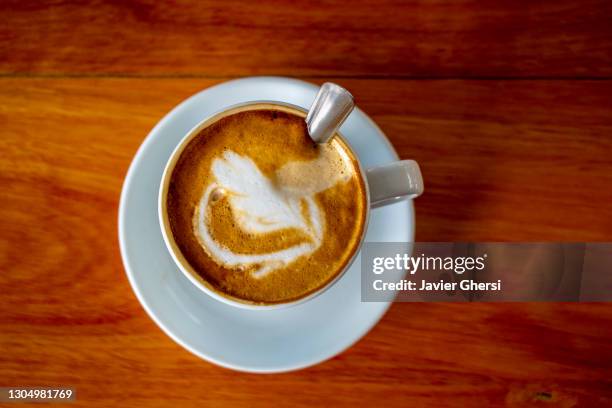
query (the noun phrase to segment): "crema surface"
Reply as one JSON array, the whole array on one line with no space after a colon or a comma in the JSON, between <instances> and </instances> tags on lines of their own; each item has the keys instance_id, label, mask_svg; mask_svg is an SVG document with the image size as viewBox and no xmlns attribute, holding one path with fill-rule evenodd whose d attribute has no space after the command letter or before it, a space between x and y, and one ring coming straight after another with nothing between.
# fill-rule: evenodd
<instances>
[{"instance_id":1,"label":"crema surface","mask_svg":"<svg viewBox=\"0 0 612 408\"><path fill-rule=\"evenodd\" d=\"M317 145L309 138L303 116L278 110L253 109L225 117L202 130L182 151L171 176L167 198L167 212L174 239L183 255L200 277L222 294L247 301L261 303L278 303L298 299L313 292L334 278L355 254L365 222L365 189L352 154L338 137L324 145Z\"/></svg>"}]
</instances>

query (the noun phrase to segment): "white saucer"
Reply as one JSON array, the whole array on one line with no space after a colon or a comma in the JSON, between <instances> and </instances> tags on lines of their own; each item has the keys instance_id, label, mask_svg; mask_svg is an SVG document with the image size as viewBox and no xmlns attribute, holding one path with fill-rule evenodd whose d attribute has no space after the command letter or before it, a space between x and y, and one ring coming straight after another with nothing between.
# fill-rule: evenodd
<instances>
[{"instance_id":1,"label":"white saucer","mask_svg":"<svg viewBox=\"0 0 612 408\"><path fill-rule=\"evenodd\" d=\"M380 319L389 307L389 302L361 303L360 256L356 260L348 272L329 290L312 300L294 307L267 311L244 310L220 302L201 292L176 267L163 242L157 215L157 195L164 165L180 139L195 125L207 116L228 106L252 100L278 100L309 108L319 86L297 80L279 77L252 77L227 82L204 90L181 103L162 119L150 133L138 151L129 169L122 191L119 213L119 236L122 259L131 285L142 306L163 331L179 344L201 358L224 367L247 372L268 373L295 370L319 363L340 353L365 335ZM341 131L366 168L397 160L397 154L381 131L368 116L356 108L342 127ZM414 215L412 202L406 201L372 210L366 242L412 241L414 237Z\"/></svg>"}]
</instances>

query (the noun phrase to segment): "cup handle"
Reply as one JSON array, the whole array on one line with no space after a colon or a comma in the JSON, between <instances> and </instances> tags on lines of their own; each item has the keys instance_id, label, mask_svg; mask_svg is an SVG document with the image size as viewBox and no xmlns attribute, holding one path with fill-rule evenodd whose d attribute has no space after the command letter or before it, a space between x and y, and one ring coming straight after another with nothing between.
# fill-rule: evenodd
<instances>
[{"instance_id":1,"label":"cup handle","mask_svg":"<svg viewBox=\"0 0 612 408\"><path fill-rule=\"evenodd\" d=\"M407 198L415 198L422 194L424 190L423 180L419 166L415 160L403 160L392 163L371 168L365 171L370 194L370 198L371 208L375 208L389 204Z\"/></svg>"}]
</instances>

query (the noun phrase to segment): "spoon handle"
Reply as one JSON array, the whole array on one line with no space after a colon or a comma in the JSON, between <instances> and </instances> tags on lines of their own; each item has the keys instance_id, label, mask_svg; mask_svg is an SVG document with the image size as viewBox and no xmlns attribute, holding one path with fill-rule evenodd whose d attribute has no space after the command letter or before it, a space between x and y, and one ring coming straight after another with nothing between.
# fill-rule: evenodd
<instances>
[{"instance_id":1,"label":"spoon handle","mask_svg":"<svg viewBox=\"0 0 612 408\"><path fill-rule=\"evenodd\" d=\"M334 134L351 112L355 106L353 97L347 90L336 84L327 82L322 85L307 115L306 122L309 134L316 143L322 144L327 142L332 138Z\"/></svg>"}]
</instances>

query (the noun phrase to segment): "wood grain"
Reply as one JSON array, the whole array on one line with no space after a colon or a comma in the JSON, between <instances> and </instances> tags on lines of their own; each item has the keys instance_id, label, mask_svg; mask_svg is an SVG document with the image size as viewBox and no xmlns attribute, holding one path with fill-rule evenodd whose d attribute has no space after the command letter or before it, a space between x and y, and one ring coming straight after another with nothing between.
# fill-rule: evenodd
<instances>
[{"instance_id":1,"label":"wood grain","mask_svg":"<svg viewBox=\"0 0 612 408\"><path fill-rule=\"evenodd\" d=\"M334 406L376 405L434 407L511 406L603 407L612 405L612 307L604 304L395 304L379 325L355 347L325 363L299 372L270 376L242 374L215 367L196 358L172 342L149 320L132 293L120 262L116 226L117 207L122 181L133 154L156 121L183 98L220 80L198 79L5 78L0 79L0 187L0 385L71 385L77 387L77 406L269 406L280 397L287 406L329 405ZM612 233L612 169L612 82L605 81L420 81L330 78L352 90L360 106L377 121L404 158L416 158L422 164L427 191L416 203L418 240L610 240Z\"/></svg>"},{"instance_id":2,"label":"wood grain","mask_svg":"<svg viewBox=\"0 0 612 408\"><path fill-rule=\"evenodd\" d=\"M235 76L273 74L301 76L420 77L575 77L602 78L612 76L612 37L610 33L611 2L607 0L487 1L466 0L448 1L424 1L371 0L355 2L314 1L309 3L280 1L181 1L170 3L147 0L115 1L36 1L6 0L0 3L0 74L174 76Z\"/></svg>"}]
</instances>

